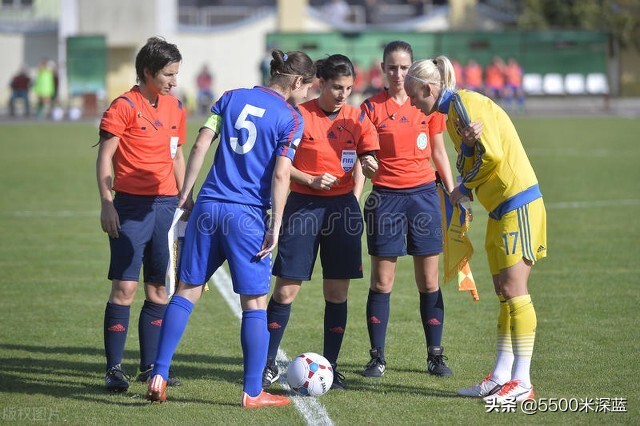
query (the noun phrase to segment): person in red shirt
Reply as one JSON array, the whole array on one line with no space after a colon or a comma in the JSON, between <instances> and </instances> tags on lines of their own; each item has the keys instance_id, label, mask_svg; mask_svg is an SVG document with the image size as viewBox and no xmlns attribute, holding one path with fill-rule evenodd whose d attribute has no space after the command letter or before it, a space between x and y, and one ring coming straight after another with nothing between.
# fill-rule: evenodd
<instances>
[{"instance_id":1,"label":"person in red shirt","mask_svg":"<svg viewBox=\"0 0 640 426\"><path fill-rule=\"evenodd\" d=\"M17 100L21 100L24 104L24 117L30 117L30 107L29 92L32 81L28 74L28 70L26 66L23 66L21 70L12 78L10 85L12 92L9 103L10 116L15 118L15 104Z\"/></svg>"},{"instance_id":2,"label":"person in red shirt","mask_svg":"<svg viewBox=\"0 0 640 426\"><path fill-rule=\"evenodd\" d=\"M468 63L464 70L464 88L474 91L483 92L483 70L481 66L473 59L469 59Z\"/></svg>"},{"instance_id":3,"label":"person in red shirt","mask_svg":"<svg viewBox=\"0 0 640 426\"><path fill-rule=\"evenodd\" d=\"M505 75L504 71L505 65L503 60L499 57L495 56L490 64L486 68L485 79L486 77L485 94L486 96L493 100L499 99L504 97L505 83Z\"/></svg>"},{"instance_id":4,"label":"person in red shirt","mask_svg":"<svg viewBox=\"0 0 640 426\"><path fill-rule=\"evenodd\" d=\"M174 87L182 58L177 46L158 38L150 38L137 54L135 64L138 84L112 102L103 115L100 125L99 151L96 165L98 186L101 200L101 227L109 236L111 258L108 279L112 281L111 293L104 314L104 342L107 361L105 383L107 390L122 392L128 390L129 384L121 365L129 325L130 307L134 300L142 265L146 298L139 319L140 357L140 374L137 381L146 381L151 371L156 354L160 329L167 302L167 296L164 283L169 256L167 235L178 203L178 188L182 187L185 170L185 163L182 148L186 135L185 110L181 102L168 93ZM179 385L178 380L172 379L169 385Z\"/></svg>"},{"instance_id":5,"label":"person in red shirt","mask_svg":"<svg viewBox=\"0 0 640 426\"><path fill-rule=\"evenodd\" d=\"M508 60L504 70L506 83L505 88L505 98L507 105L511 105L511 103L515 98L519 109L524 109L524 94L522 86L523 70L515 58L511 57Z\"/></svg>"},{"instance_id":6,"label":"person in red shirt","mask_svg":"<svg viewBox=\"0 0 640 426\"><path fill-rule=\"evenodd\" d=\"M452 59L452 65L453 65L457 83L460 88L464 87L465 84L464 79L464 68L461 63L457 60L456 59Z\"/></svg>"},{"instance_id":7,"label":"person in red shirt","mask_svg":"<svg viewBox=\"0 0 640 426\"><path fill-rule=\"evenodd\" d=\"M362 111L346 103L353 88L355 72L352 62L345 55L335 54L316 62L316 68L321 92L319 97L299 105L299 110L304 120L303 135L295 156L291 173L291 190L285 207L278 251L273 270L276 277L275 287L267 308L267 321L270 337L267 363L263 373L263 387L267 388L279 378L279 372L275 360L291 311L291 305L299 292L302 282L310 280L319 249L323 272L323 290L325 301L324 324L324 357L333 365L334 377L332 389L345 389L344 376L335 369L347 322L347 296L350 280L362 277L361 237L363 230L363 222L358 199L364 183L364 173L371 176L377 168L375 153L380 147L374 126Z\"/></svg>"},{"instance_id":8,"label":"person in red shirt","mask_svg":"<svg viewBox=\"0 0 640 426\"><path fill-rule=\"evenodd\" d=\"M449 161L444 145L445 115L438 113L426 115L412 105L404 88L404 79L413 61L412 47L404 41L393 41L385 46L381 66L389 86L364 101L361 107L376 127L381 145L377 155L379 167L372 179L373 189L365 204L364 213L367 229L368 251L371 257L371 277L367 308L367 324L371 346L371 361L366 365L363 375L367 377L381 377L386 369L385 344L390 308L390 297L393 287L398 256L412 255L416 281L420 299L420 311L428 352L428 373L439 376L449 376L453 373L446 364L441 344L444 318L444 303L438 281L438 262L442 247L441 209L435 181L436 173L430 161L434 163L448 191L454 188Z\"/></svg>"},{"instance_id":9,"label":"person in red shirt","mask_svg":"<svg viewBox=\"0 0 640 426\"><path fill-rule=\"evenodd\" d=\"M213 90L213 76L209 70L208 65L204 64L196 79L197 88L196 101L197 101L198 113L205 115L207 114L215 98Z\"/></svg>"}]
</instances>

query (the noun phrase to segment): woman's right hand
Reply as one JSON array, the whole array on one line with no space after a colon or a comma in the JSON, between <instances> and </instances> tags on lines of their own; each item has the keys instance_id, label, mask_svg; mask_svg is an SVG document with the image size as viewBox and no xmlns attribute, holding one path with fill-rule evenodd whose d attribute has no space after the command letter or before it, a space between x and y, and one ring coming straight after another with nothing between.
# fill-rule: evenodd
<instances>
[{"instance_id":1,"label":"woman's right hand","mask_svg":"<svg viewBox=\"0 0 640 426\"><path fill-rule=\"evenodd\" d=\"M178 202L178 208L180 208L184 210L184 212L181 218L181 220L186 221L188 220L190 214L193 209L194 205L194 201L190 195L184 196L186 197L181 196Z\"/></svg>"},{"instance_id":2,"label":"woman's right hand","mask_svg":"<svg viewBox=\"0 0 640 426\"><path fill-rule=\"evenodd\" d=\"M107 201L103 200L101 206L101 224L102 230L108 234L112 238L119 238L119 232L120 227L119 216L113 204L112 200Z\"/></svg>"},{"instance_id":3,"label":"woman's right hand","mask_svg":"<svg viewBox=\"0 0 640 426\"><path fill-rule=\"evenodd\" d=\"M324 173L318 176L314 176L309 186L314 189L319 190L329 190L334 185L339 183L339 179L336 177L328 173Z\"/></svg>"}]
</instances>

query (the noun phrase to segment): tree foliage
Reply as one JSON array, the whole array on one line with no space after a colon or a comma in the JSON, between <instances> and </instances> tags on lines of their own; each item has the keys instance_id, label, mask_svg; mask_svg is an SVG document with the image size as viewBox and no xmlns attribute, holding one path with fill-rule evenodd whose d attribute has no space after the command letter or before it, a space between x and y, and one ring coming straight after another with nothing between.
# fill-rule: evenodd
<instances>
[{"instance_id":1,"label":"tree foliage","mask_svg":"<svg viewBox=\"0 0 640 426\"><path fill-rule=\"evenodd\" d=\"M541 30L554 28L604 31L612 34L613 38L619 42L622 47L634 47L640 51L640 0L521 0L521 13L518 20L518 24L521 29L530 29Z\"/></svg>"}]
</instances>

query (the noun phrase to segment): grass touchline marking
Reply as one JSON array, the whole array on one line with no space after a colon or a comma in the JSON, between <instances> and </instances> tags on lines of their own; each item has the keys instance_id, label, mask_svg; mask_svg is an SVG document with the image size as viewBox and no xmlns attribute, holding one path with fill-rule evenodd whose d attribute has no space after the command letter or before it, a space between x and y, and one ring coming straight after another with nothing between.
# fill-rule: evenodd
<instances>
[{"instance_id":1,"label":"grass touchline marking","mask_svg":"<svg viewBox=\"0 0 640 426\"><path fill-rule=\"evenodd\" d=\"M303 416L307 425L312 426L332 426L333 423L325 409L316 398L311 397L293 396L293 401L297 409ZM216 287L229 306L236 317L241 320L242 312L239 296L233 290L230 276L224 268L220 267L214 274L211 279L212 284ZM277 362L282 366L287 365L289 361L287 354L281 349L278 350ZM288 385L284 379L284 375L281 375L281 382L285 389L289 389Z\"/></svg>"},{"instance_id":2,"label":"grass touchline marking","mask_svg":"<svg viewBox=\"0 0 640 426\"><path fill-rule=\"evenodd\" d=\"M547 202L545 204L546 208L551 209L591 208L619 206L635 206L640 205L640 199L620 199L616 200L589 200L581 201ZM17 211L0 213L2 216L12 216L22 218L58 218L81 217L100 217L100 211L96 210L79 211L69 210L49 210L37 211L25 210L23 211Z\"/></svg>"},{"instance_id":3,"label":"grass touchline marking","mask_svg":"<svg viewBox=\"0 0 640 426\"><path fill-rule=\"evenodd\" d=\"M633 206L640 205L640 199L621 199L617 200L600 200L578 201L554 202L544 204L549 209L560 209L583 208L605 207L622 206Z\"/></svg>"}]
</instances>

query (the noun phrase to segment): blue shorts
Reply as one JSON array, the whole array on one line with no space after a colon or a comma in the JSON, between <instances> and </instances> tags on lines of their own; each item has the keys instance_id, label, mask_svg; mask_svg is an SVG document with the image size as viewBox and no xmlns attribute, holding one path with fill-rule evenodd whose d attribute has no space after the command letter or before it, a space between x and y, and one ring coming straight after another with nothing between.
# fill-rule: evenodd
<instances>
[{"instance_id":1,"label":"blue shorts","mask_svg":"<svg viewBox=\"0 0 640 426\"><path fill-rule=\"evenodd\" d=\"M208 281L216 270L227 260L235 294L245 295L263 295L270 291L272 260L270 255L261 260L255 256L261 249L268 223L269 218L265 209L253 206L217 201L197 201L190 215L186 230L180 266L180 281L194 285L202 285Z\"/></svg>"},{"instance_id":2,"label":"blue shorts","mask_svg":"<svg viewBox=\"0 0 640 426\"><path fill-rule=\"evenodd\" d=\"M336 196L324 196L308 195L291 192L285 206L281 236L272 275L294 280L310 280L319 248L324 279L350 279L363 277L362 267L361 240L363 229L363 222L359 204L353 193Z\"/></svg>"},{"instance_id":3,"label":"blue shorts","mask_svg":"<svg viewBox=\"0 0 640 426\"><path fill-rule=\"evenodd\" d=\"M433 255L441 253L443 245L442 241L443 235L441 217L440 200L434 182L414 188L397 190L375 186L367 199L364 209L365 220L367 224L367 235L368 253L373 256L388 257L395 257L409 254L414 256Z\"/></svg>"},{"instance_id":4,"label":"blue shorts","mask_svg":"<svg viewBox=\"0 0 640 426\"><path fill-rule=\"evenodd\" d=\"M138 281L140 277L140 270L144 264L143 275L144 282L164 284L169 255L168 246L168 233L178 201L177 196L144 196L121 193L116 193L114 200L114 207L118 213L121 227L119 231L119 238L109 238L111 253L111 257L108 278L112 280Z\"/></svg>"}]
</instances>

